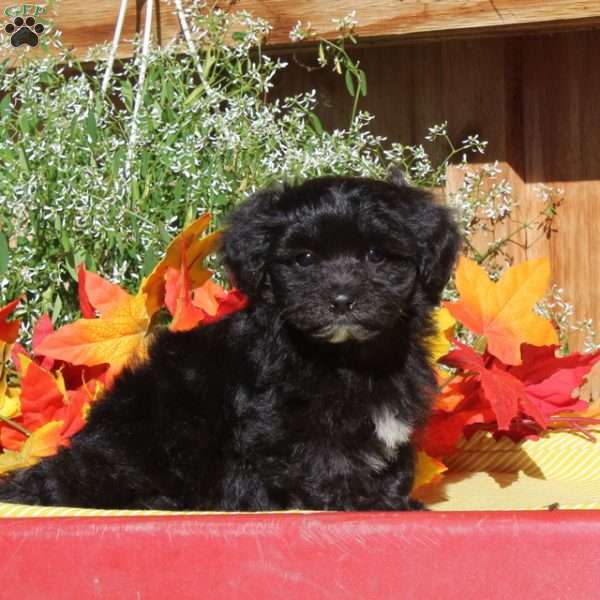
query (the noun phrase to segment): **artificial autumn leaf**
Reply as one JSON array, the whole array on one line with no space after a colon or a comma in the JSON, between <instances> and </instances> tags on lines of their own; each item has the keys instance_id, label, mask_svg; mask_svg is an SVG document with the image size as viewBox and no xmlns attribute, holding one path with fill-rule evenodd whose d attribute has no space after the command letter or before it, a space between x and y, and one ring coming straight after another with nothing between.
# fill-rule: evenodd
<instances>
[{"instance_id":1,"label":"artificial autumn leaf","mask_svg":"<svg viewBox=\"0 0 600 600\"><path fill-rule=\"evenodd\" d=\"M13 419L21 414L21 406L19 396L11 391L9 387L3 391L0 388L0 418L5 419Z\"/></svg>"},{"instance_id":2,"label":"artificial autumn leaf","mask_svg":"<svg viewBox=\"0 0 600 600\"><path fill-rule=\"evenodd\" d=\"M181 255L181 263L179 269L169 267L165 274L165 292L164 303L173 317L169 327L173 331L185 331L193 328L203 319L205 315L204 311L193 305L191 294L189 273L187 261L187 253L185 249L187 242L182 240L183 248Z\"/></svg>"},{"instance_id":3,"label":"artificial autumn leaf","mask_svg":"<svg viewBox=\"0 0 600 600\"><path fill-rule=\"evenodd\" d=\"M440 393L435 398L433 406L433 410L438 410L446 412L455 412L460 406L472 393L476 391L479 386L479 382L473 377L468 377L460 375L454 375L451 381L442 386Z\"/></svg>"},{"instance_id":4,"label":"artificial autumn leaf","mask_svg":"<svg viewBox=\"0 0 600 600\"><path fill-rule=\"evenodd\" d=\"M64 408L54 417L62 419L63 425L60 434L65 441L83 428L86 422L88 411L89 413L90 404L86 390L83 387L75 391L67 393Z\"/></svg>"},{"instance_id":5,"label":"artificial autumn leaf","mask_svg":"<svg viewBox=\"0 0 600 600\"><path fill-rule=\"evenodd\" d=\"M443 472L447 471L447 467L440 461L432 457L422 450L416 452L415 471L415 477L413 485L413 491L422 486L431 483L437 479Z\"/></svg>"},{"instance_id":6,"label":"artificial autumn leaf","mask_svg":"<svg viewBox=\"0 0 600 600\"><path fill-rule=\"evenodd\" d=\"M19 451L15 451L5 450L0 456L0 475L19 468L23 468L34 465L42 458L56 454L59 445L63 445L65 441L60 432L64 424L60 421L50 421L38 429L29 436Z\"/></svg>"},{"instance_id":7,"label":"artificial autumn leaf","mask_svg":"<svg viewBox=\"0 0 600 600\"><path fill-rule=\"evenodd\" d=\"M116 307L127 300L130 295L118 285L106 280L95 273L86 270L83 264L80 264L78 270L78 286L80 305L82 315L86 318L94 318L97 312L102 315Z\"/></svg>"},{"instance_id":8,"label":"artificial autumn leaf","mask_svg":"<svg viewBox=\"0 0 600 600\"><path fill-rule=\"evenodd\" d=\"M21 381L21 396L22 424L29 430L33 431L56 417L56 413L65 407L66 391L62 377L59 373L55 375L31 361Z\"/></svg>"},{"instance_id":9,"label":"artificial autumn leaf","mask_svg":"<svg viewBox=\"0 0 600 600\"><path fill-rule=\"evenodd\" d=\"M458 349L452 351L445 357L443 362L449 366L476 373L486 399L495 414L499 430L509 430L512 419L517 416L525 398L525 387L523 383L508 372L501 369L493 363L489 369L485 364L484 359L471 348L463 344L457 343ZM543 424L543 417L533 408L531 417Z\"/></svg>"},{"instance_id":10,"label":"artificial autumn leaf","mask_svg":"<svg viewBox=\"0 0 600 600\"><path fill-rule=\"evenodd\" d=\"M127 362L134 357L144 358L146 354L146 336L150 320L147 312L145 294L139 293L135 296L127 295L126 299L97 319L82 319L64 326L45 338L38 348L38 353L78 365L89 365L109 364L113 375L120 371Z\"/></svg>"},{"instance_id":11,"label":"artificial autumn leaf","mask_svg":"<svg viewBox=\"0 0 600 600\"><path fill-rule=\"evenodd\" d=\"M164 305L165 285L164 277L169 267L179 269L182 262L182 252L186 254L185 259L187 266L190 287L194 288L200 285L210 278L211 272L203 266L202 262L205 257L215 250L221 235L219 231L200 239L197 238L208 226L210 219L210 215L206 214L196 220L183 230L179 235L174 238L167 248L165 256L156 266L151 273L144 281L142 285L142 290L146 295L146 304L147 312L151 316Z\"/></svg>"},{"instance_id":12,"label":"artificial autumn leaf","mask_svg":"<svg viewBox=\"0 0 600 600\"><path fill-rule=\"evenodd\" d=\"M20 301L20 299L15 299L0 309L0 343L5 342L3 343L11 344L15 342L17 337L20 326L20 321L9 322L6 320L16 307Z\"/></svg>"},{"instance_id":13,"label":"artificial autumn leaf","mask_svg":"<svg viewBox=\"0 0 600 600\"><path fill-rule=\"evenodd\" d=\"M558 370L542 382L537 384L530 385L526 387L526 395L528 400L540 410L540 412L546 416L551 416L563 411L584 411L588 406L587 402L572 397L572 392L581 382L584 376L589 370L588 366L575 368Z\"/></svg>"},{"instance_id":14,"label":"artificial autumn leaf","mask_svg":"<svg viewBox=\"0 0 600 600\"><path fill-rule=\"evenodd\" d=\"M433 317L436 330L436 335L427 338L426 342L429 352L430 359L433 364L437 363L439 359L446 355L450 349L451 345L451 338L456 322L448 309L444 307L440 307L435 310Z\"/></svg>"},{"instance_id":15,"label":"artificial autumn leaf","mask_svg":"<svg viewBox=\"0 0 600 600\"><path fill-rule=\"evenodd\" d=\"M0 446L6 450L17 451L21 449L27 438L25 434L11 425L9 424L0 423Z\"/></svg>"},{"instance_id":16,"label":"artificial autumn leaf","mask_svg":"<svg viewBox=\"0 0 600 600\"><path fill-rule=\"evenodd\" d=\"M54 328L52 322L49 316L45 314L37 321L33 329L31 346L32 348L33 354L39 354L37 351L38 347L47 336L54 332ZM48 357L42 357L41 364L45 369L51 369L54 364L54 360Z\"/></svg>"},{"instance_id":17,"label":"artificial autumn leaf","mask_svg":"<svg viewBox=\"0 0 600 600\"><path fill-rule=\"evenodd\" d=\"M239 290L234 288L225 293L223 297L219 299L219 304L216 313L213 315L207 314L202 322L205 324L209 324L217 321L230 314L243 309L248 305L248 298Z\"/></svg>"},{"instance_id":18,"label":"artificial autumn leaf","mask_svg":"<svg viewBox=\"0 0 600 600\"><path fill-rule=\"evenodd\" d=\"M430 418L425 428L418 437L418 446L430 455L439 458L449 456L456 452L458 443L464 436L466 427L473 425L487 423L493 421L493 414L490 408L483 405L479 408L475 408L452 413L435 412Z\"/></svg>"},{"instance_id":19,"label":"artificial autumn leaf","mask_svg":"<svg viewBox=\"0 0 600 600\"><path fill-rule=\"evenodd\" d=\"M505 271L497 283L490 280L485 270L472 260L461 257L456 273L456 286L460 296L459 302L446 303L446 307L456 319L473 332L486 338L488 351L507 365L517 365L521 363L521 344L526 342L538 346L557 344L558 340L555 329L550 322L533 312L534 305L541 299L550 282L550 271L548 259L544 258L528 261L512 267Z\"/></svg>"},{"instance_id":20,"label":"artificial autumn leaf","mask_svg":"<svg viewBox=\"0 0 600 600\"><path fill-rule=\"evenodd\" d=\"M54 455L57 450L59 445L64 445L65 440L61 437L61 431L64 425L62 421L50 421L38 429L29 436L21 452L31 459L39 459Z\"/></svg>"}]
</instances>

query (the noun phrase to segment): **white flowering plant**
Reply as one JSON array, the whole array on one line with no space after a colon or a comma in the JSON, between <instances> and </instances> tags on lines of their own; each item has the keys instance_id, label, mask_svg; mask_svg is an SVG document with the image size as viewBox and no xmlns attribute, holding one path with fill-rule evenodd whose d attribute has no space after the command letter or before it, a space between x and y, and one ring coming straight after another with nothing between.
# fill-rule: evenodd
<instances>
[{"instance_id":1,"label":"white flowering plant","mask_svg":"<svg viewBox=\"0 0 600 600\"><path fill-rule=\"evenodd\" d=\"M275 100L268 97L276 74L287 67L285 60L266 55L263 47L270 25L245 13L202 10L199 2L188 15L196 53L191 54L179 43L150 48L139 110L134 112L139 61L123 61L111 76L107 94L100 87L108 62L98 59L107 49L94 50L95 63L81 63L61 47L58 33L51 40L58 50L40 59L25 59L15 68L0 64L0 250L0 298L14 297L27 290L20 312L27 323L47 311L56 323L71 321L78 310L76 297L77 265L81 264L133 290L152 268L166 242L200 213L211 212L215 229L232 207L256 190L277 181L337 173L384 177L389 166L402 156L411 182L423 185L431 184L430 161L420 148L389 144L367 130L372 116L358 109L359 98L366 93L366 76L344 49L344 42L353 40L351 18L341 20L339 42L321 40L316 52L323 67L329 65L341 75L356 101L346 130L325 131L316 114L317 99L315 90ZM461 152L470 152L474 144L461 145Z\"/></svg>"},{"instance_id":2,"label":"white flowering plant","mask_svg":"<svg viewBox=\"0 0 600 600\"><path fill-rule=\"evenodd\" d=\"M355 42L353 13L333 23L341 36L335 42L318 37L309 24L298 23L289 35L294 41L309 40L315 49L317 65L338 72L353 100L347 128L327 131L318 119L316 90L277 99L269 97L277 73L288 67L284 59L265 54L264 43L270 30L269 23L243 12L230 13L195 1L187 13L193 47L183 41L149 49L143 87L139 87L139 60L124 61L112 72L104 46L91 51L94 62L80 62L61 46L59 31L44 38L55 51L40 59L24 59L15 69L0 63L0 275L0 299L16 297L26 290L20 309L28 335L32 321L47 312L56 324L72 321L78 313L77 270L79 263L133 291L156 263L168 239L202 213L212 213L212 229L220 228L228 211L254 191L278 181L333 174L385 177L391 166L400 169L408 183L429 188L444 188L448 164L455 163L468 170L468 155L483 153L486 144L474 135L454 146L445 123L430 128L425 142L447 144L446 158L435 165L424 145L406 145L374 135L367 129L373 116L360 109L360 100L367 92L367 76L345 47ZM493 166L465 176L463 187L449 199L459 210L468 252L470 234L511 216L511 190L503 182L484 190L483 181L498 176ZM485 264L498 257L512 237L476 259Z\"/></svg>"}]
</instances>

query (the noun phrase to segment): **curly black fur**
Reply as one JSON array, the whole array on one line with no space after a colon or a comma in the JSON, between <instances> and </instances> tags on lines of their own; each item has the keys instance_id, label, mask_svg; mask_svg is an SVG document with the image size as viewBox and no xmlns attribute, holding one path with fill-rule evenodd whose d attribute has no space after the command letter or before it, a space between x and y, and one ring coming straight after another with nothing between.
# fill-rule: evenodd
<instances>
[{"instance_id":1,"label":"curly black fur","mask_svg":"<svg viewBox=\"0 0 600 600\"><path fill-rule=\"evenodd\" d=\"M224 237L223 256L236 284L249 296L249 307L214 324L181 333L163 332L158 336L145 363L126 369L103 399L93 407L86 428L73 437L71 446L33 467L11 475L0 486L0 500L33 504L91 507L220 510L327 509L352 510L400 510L419 506L409 498L414 472L410 433L426 419L435 384L423 339L431 333L430 315L449 277L460 240L449 212L435 203L427 193L403 185L360 178L328 177L305 181L302 185L259 192L237 210Z\"/></svg>"}]
</instances>

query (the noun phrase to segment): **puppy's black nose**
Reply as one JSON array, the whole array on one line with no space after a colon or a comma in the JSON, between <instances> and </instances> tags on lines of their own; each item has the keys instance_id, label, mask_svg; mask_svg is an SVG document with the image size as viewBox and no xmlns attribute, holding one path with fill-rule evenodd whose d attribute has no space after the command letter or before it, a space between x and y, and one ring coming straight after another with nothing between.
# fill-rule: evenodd
<instances>
[{"instance_id":1,"label":"puppy's black nose","mask_svg":"<svg viewBox=\"0 0 600 600\"><path fill-rule=\"evenodd\" d=\"M345 294L338 294L331 300L330 307L332 311L338 314L343 314L352 310L354 304L354 300Z\"/></svg>"}]
</instances>

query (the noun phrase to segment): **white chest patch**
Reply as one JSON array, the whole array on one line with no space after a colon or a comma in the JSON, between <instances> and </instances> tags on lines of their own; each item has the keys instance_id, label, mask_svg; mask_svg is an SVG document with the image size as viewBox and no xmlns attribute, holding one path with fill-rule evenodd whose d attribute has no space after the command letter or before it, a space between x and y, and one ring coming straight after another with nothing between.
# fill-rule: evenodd
<instances>
[{"instance_id":1,"label":"white chest patch","mask_svg":"<svg viewBox=\"0 0 600 600\"><path fill-rule=\"evenodd\" d=\"M396 416L395 411L388 406L383 406L373 412L372 419L375 426L375 434L383 443L388 451L394 452L398 446L408 442L413 429L411 425L408 424Z\"/></svg>"}]
</instances>

